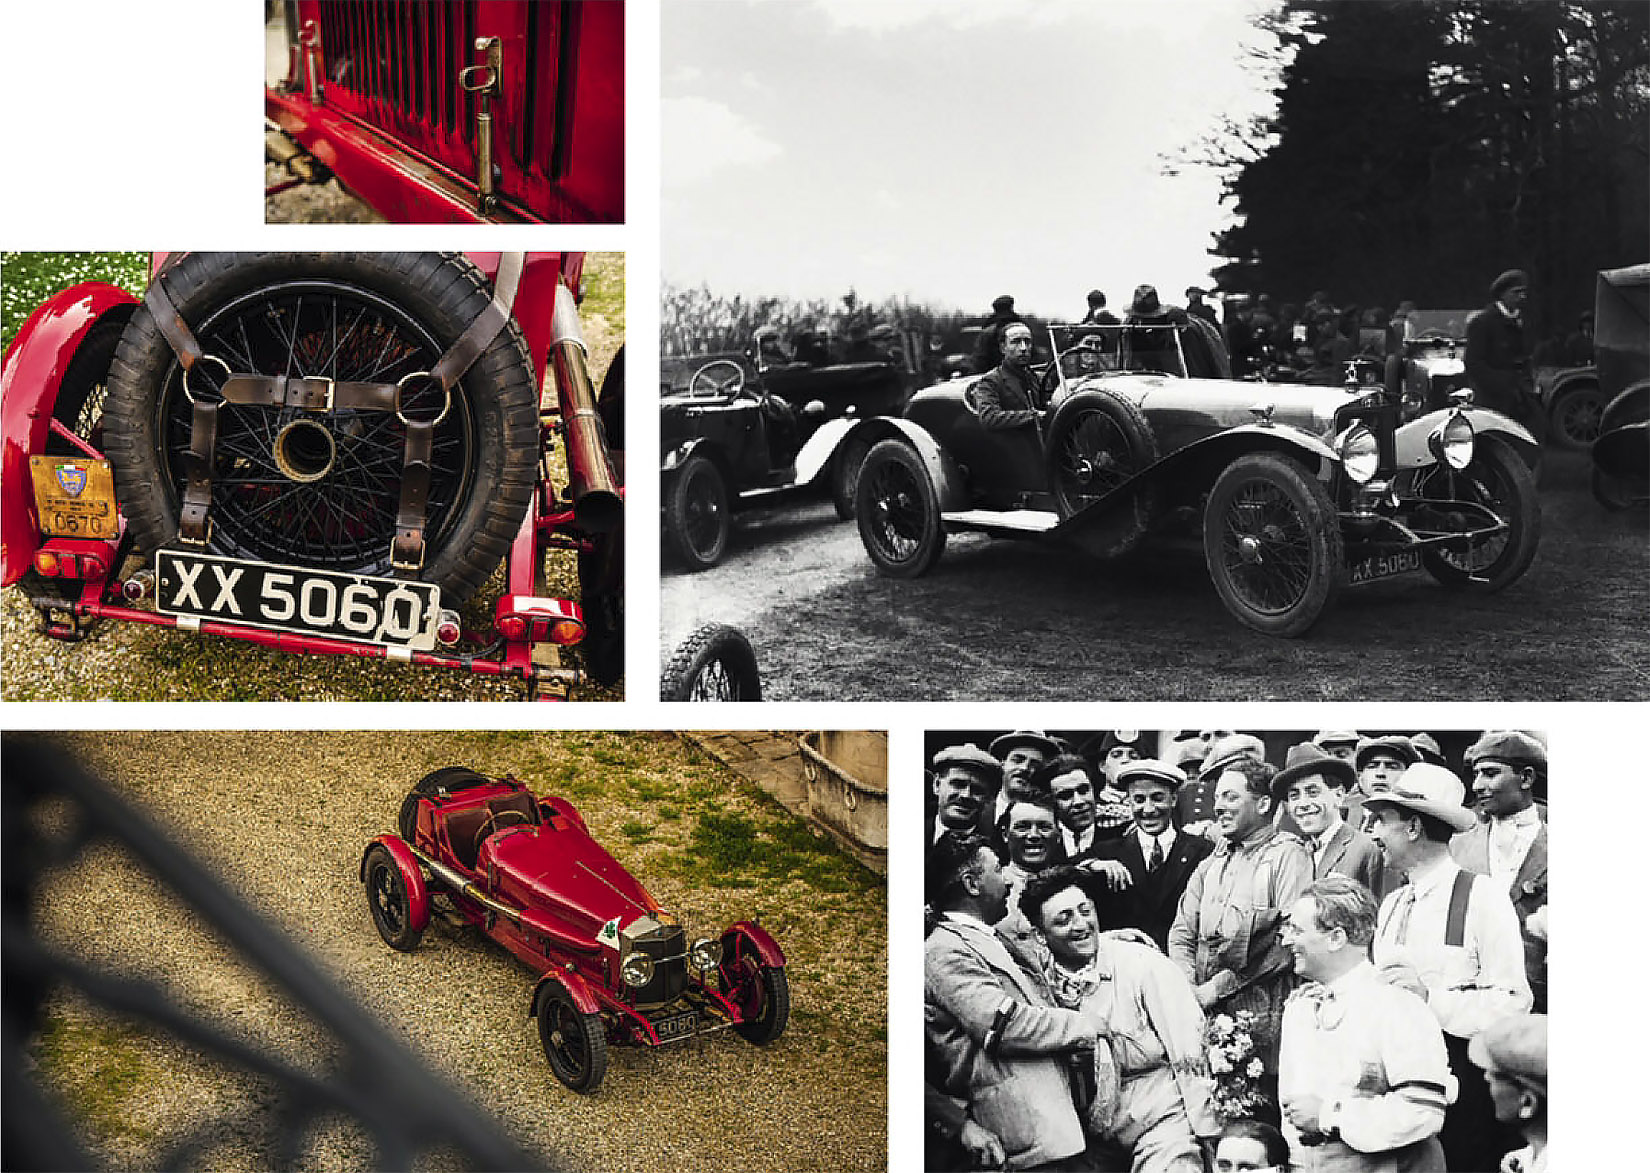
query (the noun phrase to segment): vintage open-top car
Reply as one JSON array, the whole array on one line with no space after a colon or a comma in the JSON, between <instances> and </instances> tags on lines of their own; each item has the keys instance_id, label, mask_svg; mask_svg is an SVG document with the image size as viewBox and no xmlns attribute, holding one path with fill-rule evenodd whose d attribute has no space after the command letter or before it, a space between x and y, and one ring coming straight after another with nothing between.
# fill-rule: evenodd
<instances>
[{"instance_id":1,"label":"vintage open-top car","mask_svg":"<svg viewBox=\"0 0 1650 1173\"><path fill-rule=\"evenodd\" d=\"M621 350L597 395L589 378L576 305L584 254L290 253L156 255L145 299L94 281L60 292L31 314L6 352L3 381L4 584L27 591L48 637L77 641L101 618L218 635L304 653L350 655L495 675L524 682L530 695L559 698L582 677L558 651L583 642L587 674L606 684L623 674L622 452L623 366ZM552 547L578 551L582 601L546 597L543 561ZM506 586L486 627L466 623L458 611L505 560ZM569 480L564 493L550 482L548 457L556 440L565 444ZM554 408L540 403L546 374L554 374Z\"/></svg>"},{"instance_id":2,"label":"vintage open-top car","mask_svg":"<svg viewBox=\"0 0 1650 1173\"><path fill-rule=\"evenodd\" d=\"M354 0L283 0L289 57L285 77L265 90L266 157L285 166L293 177L268 189L270 195L303 182L337 181L392 222L618 223L624 212L624 5L617 0L590 3L543 0L440 0L423 3L364 4Z\"/></svg>"},{"instance_id":3,"label":"vintage open-top car","mask_svg":"<svg viewBox=\"0 0 1650 1173\"><path fill-rule=\"evenodd\" d=\"M396 834L382 834L366 846L360 865L372 918L384 941L396 950L413 951L435 914L476 927L540 974L528 1005L554 1076L575 1092L594 1093L605 1075L608 1044L662 1045L729 1028L759 1046L776 1040L788 1022L790 998L784 953L770 935L754 921L737 921L715 935L690 939L686 928L590 835L577 809L564 798L535 796L513 777L493 779L456 765L421 778L403 801Z\"/></svg>"},{"instance_id":4,"label":"vintage open-top car","mask_svg":"<svg viewBox=\"0 0 1650 1173\"><path fill-rule=\"evenodd\" d=\"M1466 322L1472 310L1412 310L1406 321L1403 338L1396 352L1387 356L1384 375L1388 394L1401 397L1411 415L1442 409L1449 405L1451 393L1467 385L1465 372Z\"/></svg>"},{"instance_id":5,"label":"vintage open-top car","mask_svg":"<svg viewBox=\"0 0 1650 1173\"><path fill-rule=\"evenodd\" d=\"M759 337L742 361L724 357L699 364L681 389L664 388L661 398L661 490L665 535L684 566L700 571L718 563L726 553L734 506L813 486L828 486L840 518L852 517L853 482L867 449L857 444L841 444L842 429L820 432L826 422L899 412L908 400L916 377L911 340L902 338L900 348L881 357L852 361L799 361L783 355L777 362Z\"/></svg>"},{"instance_id":6,"label":"vintage open-top car","mask_svg":"<svg viewBox=\"0 0 1650 1173\"><path fill-rule=\"evenodd\" d=\"M854 439L871 446L857 482L856 517L864 548L880 572L902 578L926 573L939 559L948 531L1064 541L1104 558L1127 554L1151 534L1201 526L1205 560L1217 592L1231 614L1257 631L1288 637L1306 633L1344 586L1423 569L1448 587L1498 591L1522 576L1537 551L1540 517L1532 470L1539 446L1517 422L1470 404L1470 391L1454 392L1452 405L1402 424L1402 401L1378 384L1340 388L1179 377L1194 353L1184 342L1196 332L1198 351L1214 343L1200 327L1182 323L1177 342L1160 333L1130 342L1130 326L1051 328L1055 360L1040 377L1046 405L1034 427L989 431L981 422L973 378L954 380L918 392L903 415L854 423Z\"/></svg>"}]
</instances>

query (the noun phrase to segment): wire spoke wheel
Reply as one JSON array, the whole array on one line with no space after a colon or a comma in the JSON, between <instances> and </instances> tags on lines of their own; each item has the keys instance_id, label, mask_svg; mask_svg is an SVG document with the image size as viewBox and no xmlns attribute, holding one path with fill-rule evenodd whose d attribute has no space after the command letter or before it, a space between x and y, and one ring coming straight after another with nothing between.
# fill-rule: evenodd
<instances>
[{"instance_id":1,"label":"wire spoke wheel","mask_svg":"<svg viewBox=\"0 0 1650 1173\"><path fill-rule=\"evenodd\" d=\"M1158 462L1158 449L1152 428L1138 404L1108 389L1091 387L1078 391L1058 408L1047 433L1046 470L1060 517L1065 520L1104 500L1110 502L1089 513L1076 537L1082 548L1101 558L1122 557L1137 548L1146 535L1159 503L1160 487L1152 477L1136 478ZM1120 495L1116 491L1133 480L1134 488Z\"/></svg>"},{"instance_id":2,"label":"wire spoke wheel","mask_svg":"<svg viewBox=\"0 0 1650 1173\"><path fill-rule=\"evenodd\" d=\"M608 1062L605 1031L599 1014L581 1011L564 988L556 983L545 987L537 1011L538 1027L542 1047L551 1070L557 1079L572 1090L581 1093L595 1093L604 1078Z\"/></svg>"},{"instance_id":3,"label":"wire spoke wheel","mask_svg":"<svg viewBox=\"0 0 1650 1173\"><path fill-rule=\"evenodd\" d=\"M677 647L661 677L661 699L668 701L759 701L761 697L760 677L754 650L744 634L731 626L713 623L703 625Z\"/></svg>"},{"instance_id":4,"label":"wire spoke wheel","mask_svg":"<svg viewBox=\"0 0 1650 1173\"><path fill-rule=\"evenodd\" d=\"M1221 549L1228 574L1235 587L1248 604L1264 614L1281 614L1297 603L1308 586L1312 562L1311 544L1300 515L1278 487L1259 483L1246 485L1222 517Z\"/></svg>"},{"instance_id":5,"label":"wire spoke wheel","mask_svg":"<svg viewBox=\"0 0 1650 1173\"><path fill-rule=\"evenodd\" d=\"M944 550L945 533L936 492L918 453L902 440L886 440L874 445L864 461L856 490L855 512L862 543L879 572L896 577L915 577L929 571Z\"/></svg>"},{"instance_id":6,"label":"wire spoke wheel","mask_svg":"<svg viewBox=\"0 0 1650 1173\"><path fill-rule=\"evenodd\" d=\"M380 843L369 850L365 863L364 877L368 902L374 924L386 944L399 951L412 951L421 939L425 926L414 922L411 897L406 878L388 851Z\"/></svg>"},{"instance_id":7,"label":"wire spoke wheel","mask_svg":"<svg viewBox=\"0 0 1650 1173\"><path fill-rule=\"evenodd\" d=\"M1414 481L1414 493L1427 511L1426 518L1436 529L1468 531L1483 526L1478 515L1452 508L1459 503L1470 503L1487 509L1506 525L1500 532L1423 549L1422 564L1441 584L1493 592L1520 578L1533 559L1539 539L1540 509L1532 472L1511 448L1491 434L1476 438L1473 460L1463 471L1436 464L1421 471Z\"/></svg>"}]
</instances>

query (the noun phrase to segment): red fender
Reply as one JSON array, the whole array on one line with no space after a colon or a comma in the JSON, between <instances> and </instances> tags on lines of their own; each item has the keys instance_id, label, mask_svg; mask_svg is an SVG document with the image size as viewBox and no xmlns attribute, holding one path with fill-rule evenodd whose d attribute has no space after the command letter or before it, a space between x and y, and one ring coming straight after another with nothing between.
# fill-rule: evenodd
<instances>
[{"instance_id":1,"label":"red fender","mask_svg":"<svg viewBox=\"0 0 1650 1173\"><path fill-rule=\"evenodd\" d=\"M398 835L384 834L371 841L364 850L359 869L359 879L366 881L366 858L376 846L384 847L401 873L408 893L410 927L417 932L427 928L430 920L431 906L427 886L419 863L406 843Z\"/></svg>"},{"instance_id":2,"label":"red fender","mask_svg":"<svg viewBox=\"0 0 1650 1173\"><path fill-rule=\"evenodd\" d=\"M740 921L734 923L724 930L721 938L724 957L733 957L741 940L748 941L754 948L763 965L778 968L786 965L786 958L781 948L768 932L755 922Z\"/></svg>"},{"instance_id":3,"label":"red fender","mask_svg":"<svg viewBox=\"0 0 1650 1173\"><path fill-rule=\"evenodd\" d=\"M600 1013L602 1003L590 988L586 980L577 971L557 969L545 973L536 985L530 1003L529 1018L537 1017L543 993L550 984L558 984L568 993L577 1009L582 1013Z\"/></svg>"},{"instance_id":4,"label":"red fender","mask_svg":"<svg viewBox=\"0 0 1650 1173\"><path fill-rule=\"evenodd\" d=\"M99 282L83 282L47 300L29 316L6 351L0 381L0 433L3 437L3 452L0 456L0 585L13 585L30 567L41 538L34 507L28 456L43 452L58 393L77 348L100 318L115 311L128 316L138 300L121 288Z\"/></svg>"}]
</instances>

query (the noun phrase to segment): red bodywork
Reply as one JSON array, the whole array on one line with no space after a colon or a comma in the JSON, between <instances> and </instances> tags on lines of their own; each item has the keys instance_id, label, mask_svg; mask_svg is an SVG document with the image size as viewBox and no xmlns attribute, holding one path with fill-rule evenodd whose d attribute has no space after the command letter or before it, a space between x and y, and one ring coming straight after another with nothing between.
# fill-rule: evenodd
<instances>
[{"instance_id":1,"label":"red bodywork","mask_svg":"<svg viewBox=\"0 0 1650 1173\"><path fill-rule=\"evenodd\" d=\"M266 117L367 203L394 222L437 223L497 221L619 223L624 212L624 5L614 0L454 0L422 5L367 5L348 0L296 0L296 28L303 30L282 86L266 89ZM488 97L497 204L485 213L477 205L477 98L459 83L460 70L486 62L475 42L497 37L501 51L497 93Z\"/></svg>"},{"instance_id":2,"label":"red bodywork","mask_svg":"<svg viewBox=\"0 0 1650 1173\"><path fill-rule=\"evenodd\" d=\"M767 931L752 921L737 921L722 932L723 957L720 968L700 974L689 964L681 965L687 977L681 996L643 1004L620 977L621 949L601 941L603 927L618 919L622 928L646 917L677 927L644 886L591 837L580 814L565 798L534 798L523 783L508 777L417 801L412 848L397 835L383 835L369 843L361 865L364 880L367 855L378 844L393 852L411 891L425 892L423 872L402 862L413 855L430 871L429 892L445 895L456 912L541 975L539 984L559 982L585 1013L602 1013L610 1041L660 1045L653 1018L686 1004L720 1021L714 1029L747 1021L747 1009L738 1000L739 941L746 941L760 966L783 968L785 955ZM422 915L414 902L413 920Z\"/></svg>"},{"instance_id":3,"label":"red bodywork","mask_svg":"<svg viewBox=\"0 0 1650 1173\"><path fill-rule=\"evenodd\" d=\"M99 282L86 282L55 295L31 314L5 352L0 412L4 439L0 505L4 586L14 585L33 567L41 550L72 559L59 580L69 598L53 611L42 608L45 635L78 640L91 620L114 619L172 628L183 626L176 617L127 605L118 576L125 553L119 538L103 541L41 536L30 474L28 457L44 452L47 436L54 433L87 456L100 459L102 454L53 420L53 408L70 361L95 324L106 317L125 322L139 302L125 290ZM559 499L554 486L541 475L534 500L508 555L506 593L495 608L494 623L501 645L494 659L443 651L407 652L381 645L205 621L190 629L295 653L344 655L448 668L539 683L566 682L565 675L540 670L534 663L534 645L553 642L549 629L560 619L584 626L578 602L535 596L536 569L548 548L589 549L571 506ZM580 296L584 253L529 253L512 311L526 338L538 385L544 385L558 300ZM541 421L540 447L547 450L561 430L561 412L549 408ZM496 278L502 253L466 253L491 281ZM151 275L175 253L153 253ZM486 643L482 633L466 632L470 642ZM553 692L540 692L541 699L562 699Z\"/></svg>"}]
</instances>

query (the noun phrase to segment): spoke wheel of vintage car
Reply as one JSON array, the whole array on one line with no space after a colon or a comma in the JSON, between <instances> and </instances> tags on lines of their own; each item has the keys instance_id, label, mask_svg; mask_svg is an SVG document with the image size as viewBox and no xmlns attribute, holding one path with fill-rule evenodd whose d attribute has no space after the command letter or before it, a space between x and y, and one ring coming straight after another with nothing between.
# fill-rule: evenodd
<instances>
[{"instance_id":1,"label":"spoke wheel of vintage car","mask_svg":"<svg viewBox=\"0 0 1650 1173\"><path fill-rule=\"evenodd\" d=\"M227 405L220 409L213 452L210 550L232 557L342 572L389 574L406 452L406 418L429 419L446 409L434 431L425 515L425 554L419 575L460 603L482 584L505 554L529 506L537 468L539 397L524 339L514 321L497 335L454 386L448 402L432 379L409 382L399 411ZM493 294L482 272L462 256L427 253L187 254L161 276L174 306L212 361L190 374L192 393L215 396L224 371L390 384L431 368L488 305ZM119 498L139 549L154 551L175 538L192 434L192 407L181 366L147 309L139 308L125 331L113 364L107 398L108 444Z\"/></svg>"},{"instance_id":2,"label":"spoke wheel of vintage car","mask_svg":"<svg viewBox=\"0 0 1650 1173\"><path fill-rule=\"evenodd\" d=\"M1233 461L1217 480L1209 496L1204 522L1205 559L1214 585L1227 609L1244 624L1267 635L1291 637L1305 633L1332 602L1345 578L1343 541L1335 508L1321 482L1290 456L1252 452Z\"/></svg>"},{"instance_id":3,"label":"spoke wheel of vintage car","mask_svg":"<svg viewBox=\"0 0 1650 1173\"><path fill-rule=\"evenodd\" d=\"M1551 425L1548 435L1558 449L1573 451L1586 450L1598 438L1601 418L1605 402L1604 396L1596 384L1584 383L1560 392L1553 402L1549 414Z\"/></svg>"},{"instance_id":4,"label":"spoke wheel of vintage car","mask_svg":"<svg viewBox=\"0 0 1650 1173\"><path fill-rule=\"evenodd\" d=\"M368 851L364 866L366 891L374 924L384 941L395 950L406 952L415 949L424 934L422 928L414 928L407 885L399 867L386 848L376 844Z\"/></svg>"},{"instance_id":5,"label":"spoke wheel of vintage car","mask_svg":"<svg viewBox=\"0 0 1650 1173\"><path fill-rule=\"evenodd\" d=\"M1461 472L1435 465L1419 471L1414 482L1414 496L1440 506L1433 511L1440 524L1447 527L1452 520L1448 504L1462 500L1483 506L1507 523L1507 531L1471 542L1468 549L1452 550L1441 547L1422 549L1422 565L1436 580L1447 586L1487 593L1497 592L1521 577L1534 559L1539 540L1540 510L1534 475L1512 447L1492 435L1480 435L1475 441L1473 461ZM1461 516L1460 528L1471 527L1475 520Z\"/></svg>"},{"instance_id":6,"label":"spoke wheel of vintage car","mask_svg":"<svg viewBox=\"0 0 1650 1173\"><path fill-rule=\"evenodd\" d=\"M600 1014L581 1011L565 988L553 981L545 982L536 1011L540 1039L546 1058L555 1077L573 1091L588 1094L597 1091L605 1075L608 1063L607 1041Z\"/></svg>"},{"instance_id":7,"label":"spoke wheel of vintage car","mask_svg":"<svg viewBox=\"0 0 1650 1173\"><path fill-rule=\"evenodd\" d=\"M873 445L862 468L856 493L856 519L862 543L879 572L894 577L907 578L921 576L933 567L943 552L946 536L936 490L919 454L908 443L890 438Z\"/></svg>"},{"instance_id":8,"label":"spoke wheel of vintage car","mask_svg":"<svg viewBox=\"0 0 1650 1173\"><path fill-rule=\"evenodd\" d=\"M124 317L109 316L99 320L76 349L68 365L53 406L53 417L70 431L96 446L100 445L102 422L109 372L125 323ZM56 434L48 434L44 450L46 454L79 455L79 450Z\"/></svg>"},{"instance_id":9,"label":"spoke wheel of vintage car","mask_svg":"<svg viewBox=\"0 0 1650 1173\"><path fill-rule=\"evenodd\" d=\"M588 672L597 683L612 687L624 674L624 536L622 528L612 533L590 535L591 548L578 554L578 573L586 633L581 643ZM598 410L621 487L624 482L624 347L620 348L604 377L598 401Z\"/></svg>"},{"instance_id":10,"label":"spoke wheel of vintage car","mask_svg":"<svg viewBox=\"0 0 1650 1173\"><path fill-rule=\"evenodd\" d=\"M1148 469L1159 459L1154 433L1142 410L1132 402L1104 388L1080 391L1061 404L1050 425L1046 447L1049 481L1062 521L1104 498L1135 475ZM1084 549L1104 558L1119 557L1133 551L1143 539L1158 502L1159 488L1155 482L1142 484L1083 529L1079 539Z\"/></svg>"},{"instance_id":11,"label":"spoke wheel of vintage car","mask_svg":"<svg viewBox=\"0 0 1650 1173\"><path fill-rule=\"evenodd\" d=\"M855 500L858 482L870 447L862 440L851 440L842 445L833 460L830 477L833 505L840 520L851 520L855 515Z\"/></svg>"},{"instance_id":12,"label":"spoke wheel of vintage car","mask_svg":"<svg viewBox=\"0 0 1650 1173\"><path fill-rule=\"evenodd\" d=\"M787 1025L790 1011L790 996L787 976L783 968L763 964L754 946L748 941L741 940L736 957L724 962L718 972L722 992L740 1008L745 1020L734 1025L734 1030L751 1043L764 1045L778 1038Z\"/></svg>"},{"instance_id":13,"label":"spoke wheel of vintage car","mask_svg":"<svg viewBox=\"0 0 1650 1173\"><path fill-rule=\"evenodd\" d=\"M731 515L727 488L721 470L707 457L695 454L686 459L666 488L666 531L679 558L690 570L699 571L715 566L724 558L731 531Z\"/></svg>"},{"instance_id":14,"label":"spoke wheel of vintage car","mask_svg":"<svg viewBox=\"0 0 1650 1173\"><path fill-rule=\"evenodd\" d=\"M489 784L489 780L468 767L450 766L429 773L411 788L400 809L397 826L401 838L412 845L415 841L418 800L431 798Z\"/></svg>"},{"instance_id":15,"label":"spoke wheel of vintage car","mask_svg":"<svg viewBox=\"0 0 1650 1173\"><path fill-rule=\"evenodd\" d=\"M697 702L712 701L761 701L760 677L754 649L742 632L728 625L712 623L701 626L676 648L661 677L660 700Z\"/></svg>"}]
</instances>

